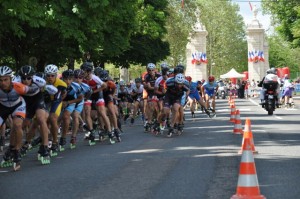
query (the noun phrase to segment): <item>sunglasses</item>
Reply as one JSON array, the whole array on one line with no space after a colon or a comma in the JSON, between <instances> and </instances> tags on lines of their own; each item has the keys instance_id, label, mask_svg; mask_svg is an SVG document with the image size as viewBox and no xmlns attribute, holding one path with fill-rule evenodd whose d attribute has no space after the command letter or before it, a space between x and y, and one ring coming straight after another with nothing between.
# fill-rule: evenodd
<instances>
[{"instance_id":1,"label":"sunglasses","mask_svg":"<svg viewBox=\"0 0 300 199\"><path fill-rule=\"evenodd\" d=\"M31 77L21 77L22 80L31 80L33 78Z\"/></svg>"},{"instance_id":2,"label":"sunglasses","mask_svg":"<svg viewBox=\"0 0 300 199\"><path fill-rule=\"evenodd\" d=\"M55 77L56 75L47 74L46 77Z\"/></svg>"}]
</instances>

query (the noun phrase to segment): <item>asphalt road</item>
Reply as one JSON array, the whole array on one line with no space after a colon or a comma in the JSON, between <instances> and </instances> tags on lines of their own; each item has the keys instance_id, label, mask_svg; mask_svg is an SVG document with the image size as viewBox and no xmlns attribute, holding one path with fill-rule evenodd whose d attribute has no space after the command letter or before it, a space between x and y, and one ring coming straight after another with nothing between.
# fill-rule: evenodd
<instances>
[{"instance_id":1,"label":"asphalt road","mask_svg":"<svg viewBox=\"0 0 300 199\"><path fill-rule=\"evenodd\" d=\"M111 145L107 142L98 143L94 146L88 146L87 142L80 139L77 148L73 150L68 149L51 159L51 165L41 165L36 158L37 149L30 152L22 161L22 170L17 172L12 172L10 168L0 168L0 198L43 198L47 199L88 198L128 198L132 199L139 198L147 199L154 198L168 198L179 199L183 198L218 199L229 198L236 193L236 189L241 155L237 153L241 149L242 135L232 135L233 126L229 121L229 106L226 100L217 100L217 118L210 119L198 111L195 119L191 118L187 110L184 134L170 138L144 133L139 119L134 126L125 125L121 143ZM241 118L243 125L246 117L250 119L256 149L259 153L254 156L261 193L268 198L276 199L291 198L299 198L300 193L298 186L300 177L299 132L299 109L277 109L273 116L268 116L266 112L258 106L258 99L236 99L236 106L241 110Z\"/></svg>"}]
</instances>

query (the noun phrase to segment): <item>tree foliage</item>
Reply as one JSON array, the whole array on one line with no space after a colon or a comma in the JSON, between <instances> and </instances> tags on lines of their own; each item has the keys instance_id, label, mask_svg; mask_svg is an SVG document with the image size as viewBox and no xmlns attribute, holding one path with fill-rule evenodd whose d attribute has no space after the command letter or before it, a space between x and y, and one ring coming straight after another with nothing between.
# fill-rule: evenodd
<instances>
[{"instance_id":1,"label":"tree foliage","mask_svg":"<svg viewBox=\"0 0 300 199\"><path fill-rule=\"evenodd\" d=\"M271 14L273 19L273 23L275 24L277 30L285 40L291 42L293 48L294 47L299 47L300 45L300 2L297 0L279 0L275 1L263 0L262 3L263 8L265 12L267 12Z\"/></svg>"},{"instance_id":2,"label":"tree foliage","mask_svg":"<svg viewBox=\"0 0 300 199\"><path fill-rule=\"evenodd\" d=\"M215 63L215 67L213 70L213 74L217 76L227 71L233 67L241 72L247 70L247 42L245 36L245 25L242 16L238 14L239 8L237 4L232 4L231 1L225 1L213 0L209 1L203 0L198 0L199 5L201 14L200 15L200 20L205 26L208 32L207 43L207 55L209 62L209 66L213 63Z\"/></svg>"},{"instance_id":3,"label":"tree foliage","mask_svg":"<svg viewBox=\"0 0 300 199\"><path fill-rule=\"evenodd\" d=\"M163 36L166 32L165 26L165 21L167 0L128 0L124 1L114 0L57 1L51 0L47 1L35 0L28 1L4 0L0 4L0 18L2 26L0 32L0 47L1 63L13 64L17 67L28 63L29 57L35 57L41 70L46 63L54 63L58 65L63 65L76 59L79 60L82 56L83 52L89 51L94 61L104 62L109 61L119 63L124 66L129 63L142 63L141 60L147 55L155 61L162 59L169 53L168 44L162 40Z\"/></svg>"}]
</instances>

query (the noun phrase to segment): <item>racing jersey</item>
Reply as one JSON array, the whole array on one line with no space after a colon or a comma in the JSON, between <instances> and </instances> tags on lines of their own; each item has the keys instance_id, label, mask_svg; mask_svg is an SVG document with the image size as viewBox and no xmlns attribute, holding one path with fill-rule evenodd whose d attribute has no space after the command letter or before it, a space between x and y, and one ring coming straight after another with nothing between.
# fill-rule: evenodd
<instances>
[{"instance_id":1,"label":"racing jersey","mask_svg":"<svg viewBox=\"0 0 300 199\"><path fill-rule=\"evenodd\" d=\"M213 84L208 83L210 82L205 82L203 85L203 87L206 92L210 92L211 93L212 92L213 93L218 86L219 85L215 82L213 82Z\"/></svg>"},{"instance_id":2,"label":"racing jersey","mask_svg":"<svg viewBox=\"0 0 300 199\"><path fill-rule=\"evenodd\" d=\"M57 77L53 85L55 87L59 90L58 91L56 94L52 95L50 95L50 99L53 101L62 101L62 94L66 91L67 85L65 82Z\"/></svg>"},{"instance_id":3,"label":"racing jersey","mask_svg":"<svg viewBox=\"0 0 300 199\"><path fill-rule=\"evenodd\" d=\"M184 94L185 92L189 91L189 89L186 85L185 83L181 88L180 88L176 86L175 79L176 78L172 77L167 79L166 84L167 90L166 95L169 95L174 98L181 98Z\"/></svg>"},{"instance_id":4,"label":"racing jersey","mask_svg":"<svg viewBox=\"0 0 300 199\"><path fill-rule=\"evenodd\" d=\"M77 96L83 95L82 88L78 83L74 82L73 82L67 87L66 92L67 90L67 94L64 100L62 101L68 101L73 100L77 98L79 97Z\"/></svg>"},{"instance_id":5,"label":"racing jersey","mask_svg":"<svg viewBox=\"0 0 300 199\"><path fill-rule=\"evenodd\" d=\"M93 91L97 89L102 86L103 82L99 77L93 74L92 73L92 78L90 80L84 79L83 82L90 86L90 87Z\"/></svg>"},{"instance_id":6,"label":"racing jersey","mask_svg":"<svg viewBox=\"0 0 300 199\"><path fill-rule=\"evenodd\" d=\"M144 84L146 84L150 83L150 86L154 88L155 84L155 82L161 75L159 73L155 73L154 76L152 76L148 74L145 75ZM144 87L145 89L148 93L149 94L154 94L154 90L150 90L146 87Z\"/></svg>"},{"instance_id":7,"label":"racing jersey","mask_svg":"<svg viewBox=\"0 0 300 199\"><path fill-rule=\"evenodd\" d=\"M190 91L190 95L191 94L198 92L198 83L196 82L190 82L189 87Z\"/></svg>"},{"instance_id":8,"label":"racing jersey","mask_svg":"<svg viewBox=\"0 0 300 199\"><path fill-rule=\"evenodd\" d=\"M3 106L8 107L12 107L16 105L22 101L22 99L21 95L26 95L26 94L30 95L39 91L39 88L36 86L27 86L21 83L16 82L12 82L12 89L9 91L4 91L0 89L0 102Z\"/></svg>"}]
</instances>

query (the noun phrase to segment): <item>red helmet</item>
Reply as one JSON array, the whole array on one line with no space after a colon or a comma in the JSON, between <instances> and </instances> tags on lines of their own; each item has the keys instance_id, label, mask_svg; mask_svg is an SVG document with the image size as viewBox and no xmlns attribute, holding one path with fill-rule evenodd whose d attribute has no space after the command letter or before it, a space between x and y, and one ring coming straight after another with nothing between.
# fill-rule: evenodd
<instances>
[{"instance_id":1,"label":"red helmet","mask_svg":"<svg viewBox=\"0 0 300 199\"><path fill-rule=\"evenodd\" d=\"M185 77L187 81L191 82L192 81L192 77L191 76L187 76Z\"/></svg>"},{"instance_id":2,"label":"red helmet","mask_svg":"<svg viewBox=\"0 0 300 199\"><path fill-rule=\"evenodd\" d=\"M209 76L208 81L211 82L215 80L214 76Z\"/></svg>"}]
</instances>

